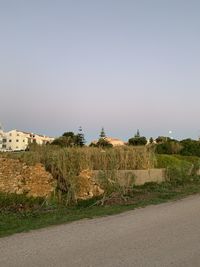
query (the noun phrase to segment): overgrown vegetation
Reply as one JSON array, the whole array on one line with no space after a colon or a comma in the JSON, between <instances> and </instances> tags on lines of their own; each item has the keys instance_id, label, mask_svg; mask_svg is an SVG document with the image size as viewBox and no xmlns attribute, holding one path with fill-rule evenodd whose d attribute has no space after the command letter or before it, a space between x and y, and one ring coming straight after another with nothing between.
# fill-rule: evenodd
<instances>
[{"instance_id":1,"label":"overgrown vegetation","mask_svg":"<svg viewBox=\"0 0 200 267\"><path fill-rule=\"evenodd\" d=\"M172 184L182 183L186 180L190 179L191 175L196 175L197 171L200 167L200 159L196 157L176 155L164 155L158 154L155 156L152 146L138 146L134 147L130 146L118 147L110 149L91 147L85 147L81 148L77 147L67 148L62 148L55 146L39 146L33 145L29 151L18 153L4 153L3 156L16 158L31 165L38 163L43 163L47 171L51 172L58 185L57 189L59 201L69 206L70 205L76 203L75 194L77 187L80 172L84 170L101 170L98 176L98 181L100 185L105 191L103 203L105 199L118 195L118 197L123 198L128 192L130 193L132 189L130 185L124 186L120 185L116 177L117 170L130 170L155 168L165 168L168 180Z\"/></svg>"},{"instance_id":2,"label":"overgrown vegetation","mask_svg":"<svg viewBox=\"0 0 200 267\"><path fill-rule=\"evenodd\" d=\"M51 144L52 145L56 145L62 147L77 147L75 146L83 147L85 144L86 143L84 135L82 128L83 127L79 127L78 134L76 134L73 132L67 132L63 133L63 135L55 139Z\"/></svg>"},{"instance_id":3,"label":"overgrown vegetation","mask_svg":"<svg viewBox=\"0 0 200 267\"><path fill-rule=\"evenodd\" d=\"M183 155L175 153L177 148L174 141L168 139L163 144L163 139L157 146L165 144L160 151L167 147L169 153L163 154L154 154L155 145L143 146L128 146L112 148L100 147L86 147L74 146L70 147L50 146L38 146L34 144L31 146L29 151L17 153L4 153L0 156L18 159L30 165L34 165L37 163L42 163L58 182L58 197L49 200L41 198L27 198L27 196L11 194L0 194L0 236L42 227L53 224L61 223L79 219L116 213L150 204L155 204L182 197L191 194L200 192L200 177L196 174L200 167L200 158L196 156ZM132 181L122 186L118 181L117 176L117 170L149 169L154 167L159 168L165 168L167 176L166 182L160 184L152 183L148 183L142 186L134 186L134 176L131 177ZM78 176L82 170L101 170L98 174L98 181L104 190L104 195L100 197L91 199L84 201L75 201L75 194Z\"/></svg>"},{"instance_id":4,"label":"overgrown vegetation","mask_svg":"<svg viewBox=\"0 0 200 267\"><path fill-rule=\"evenodd\" d=\"M189 139L190 138L186 139L180 141L172 139L171 139L168 137L158 137L156 140L157 143L156 148L156 153L161 154L177 154L185 156L196 156L200 157L200 141Z\"/></svg>"},{"instance_id":5,"label":"overgrown vegetation","mask_svg":"<svg viewBox=\"0 0 200 267\"><path fill-rule=\"evenodd\" d=\"M155 160L154 152L149 148L144 146L132 147L118 147L110 149L106 149L90 147L85 147L81 148L77 147L67 148L62 148L54 146L42 146L44 147L33 145L35 146L30 147L30 151L18 153L4 153L3 156L18 159L30 165L34 165L37 163L41 163L45 165L46 170L50 172L57 181L57 191L58 199L68 205L76 202L75 196L80 172L84 170L100 170L104 174L97 178L100 185L101 186L105 187L107 181L107 187L113 188L117 188L122 191L124 190L117 182L114 176L117 170L128 170L145 169L154 168ZM107 194L110 190L105 190Z\"/></svg>"},{"instance_id":6,"label":"overgrown vegetation","mask_svg":"<svg viewBox=\"0 0 200 267\"><path fill-rule=\"evenodd\" d=\"M75 171L79 173L82 169L101 170L107 170L111 169L122 170L144 169L153 168L155 163L155 158L154 151L149 147L145 146L131 147L127 146L121 147L115 147L111 149L106 149L91 147L85 147L81 148L77 147L69 148L62 148L55 146L46 146L32 145L29 151L24 152L10 153L4 153L0 154L1 156L11 158L18 159L30 165L34 165L37 163L42 163L48 167L50 163L54 162L58 165L60 169L62 168L68 171L77 170Z\"/></svg>"},{"instance_id":7,"label":"overgrown vegetation","mask_svg":"<svg viewBox=\"0 0 200 267\"><path fill-rule=\"evenodd\" d=\"M156 167L159 168L165 168L166 170L166 181L168 181L171 185L175 186L179 185L183 185L189 181L192 181L196 179L196 178L199 179L200 161L199 157L192 156L172 155L163 155L157 154L156 156L157 160L157 164Z\"/></svg>"},{"instance_id":8,"label":"overgrown vegetation","mask_svg":"<svg viewBox=\"0 0 200 267\"><path fill-rule=\"evenodd\" d=\"M106 140L106 138L102 138L104 137L100 138L99 139L96 143L92 142L90 145L90 147L94 147L105 148L112 148L113 146L111 143Z\"/></svg>"}]
</instances>

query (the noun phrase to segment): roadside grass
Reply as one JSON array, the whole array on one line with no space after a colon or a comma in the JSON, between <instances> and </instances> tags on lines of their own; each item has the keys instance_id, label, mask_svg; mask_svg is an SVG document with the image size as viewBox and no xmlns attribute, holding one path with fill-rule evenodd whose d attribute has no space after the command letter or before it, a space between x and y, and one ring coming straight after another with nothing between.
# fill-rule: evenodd
<instances>
[{"instance_id":1,"label":"roadside grass","mask_svg":"<svg viewBox=\"0 0 200 267\"><path fill-rule=\"evenodd\" d=\"M126 197L125 195L120 205L118 201L109 203L109 201L101 205L98 198L85 201L81 201L75 206L68 207L58 206L53 202L44 203L41 199L35 200L35 205L32 198L25 207L19 205L21 202L26 203L25 198L6 195L0 197L0 237L7 236L16 233L24 232L45 227L74 221L89 218L87 219L116 214L126 211L131 210L149 205L163 203L172 200L176 200L192 194L200 193L200 177L195 176L181 183L177 182L178 183L165 182L160 184L152 183L148 183L142 186L134 186ZM10 209L7 207L12 207L13 203L15 203L15 207Z\"/></svg>"}]
</instances>

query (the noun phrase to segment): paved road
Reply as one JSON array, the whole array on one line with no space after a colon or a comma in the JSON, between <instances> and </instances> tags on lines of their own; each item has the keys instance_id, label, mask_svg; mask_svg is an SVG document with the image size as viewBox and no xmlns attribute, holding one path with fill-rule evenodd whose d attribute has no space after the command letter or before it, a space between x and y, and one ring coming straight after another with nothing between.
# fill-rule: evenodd
<instances>
[{"instance_id":1,"label":"paved road","mask_svg":"<svg viewBox=\"0 0 200 267\"><path fill-rule=\"evenodd\" d=\"M30 267L35 266L39 267L64 266L70 267L77 266L98 266L111 266L115 267L122 266L146 266L150 267L177 266L187 266L191 267L200 266L200 196L194 196L175 202L168 203L127 212L119 215L90 220L84 220L64 225L52 227L27 233L19 234L9 237L0 239L0 266Z\"/></svg>"}]
</instances>

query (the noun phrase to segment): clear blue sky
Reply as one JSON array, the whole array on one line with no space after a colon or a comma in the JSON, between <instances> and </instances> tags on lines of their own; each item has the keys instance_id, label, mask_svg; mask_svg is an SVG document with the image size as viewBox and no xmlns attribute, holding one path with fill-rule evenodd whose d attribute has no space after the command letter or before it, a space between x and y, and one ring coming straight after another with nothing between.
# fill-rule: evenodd
<instances>
[{"instance_id":1,"label":"clear blue sky","mask_svg":"<svg viewBox=\"0 0 200 267\"><path fill-rule=\"evenodd\" d=\"M88 141L97 137L103 125L107 135L128 140L139 128L142 135L149 136L168 135L169 130L173 131L172 135L176 138L183 138L188 137L197 138L200 134L200 0L195 0L62 0L0 0L0 120L6 130L14 128L56 136L71 130L76 131L81 124Z\"/></svg>"}]
</instances>

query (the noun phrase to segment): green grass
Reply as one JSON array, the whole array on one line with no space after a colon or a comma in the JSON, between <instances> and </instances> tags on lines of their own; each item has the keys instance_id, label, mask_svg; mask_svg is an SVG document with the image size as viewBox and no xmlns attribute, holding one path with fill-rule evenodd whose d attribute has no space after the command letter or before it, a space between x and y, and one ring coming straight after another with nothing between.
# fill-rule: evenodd
<instances>
[{"instance_id":1,"label":"green grass","mask_svg":"<svg viewBox=\"0 0 200 267\"><path fill-rule=\"evenodd\" d=\"M159 168L165 168L174 167L188 169L192 166L192 162L187 159L187 158L180 156L173 155L157 154L156 156L157 162L156 167Z\"/></svg>"},{"instance_id":2,"label":"green grass","mask_svg":"<svg viewBox=\"0 0 200 267\"><path fill-rule=\"evenodd\" d=\"M200 158L195 156L189 156L175 155L157 154L156 155L156 167L159 168L165 168L174 166L179 167L186 167L190 168L192 165L197 169L199 169L200 167Z\"/></svg>"},{"instance_id":3,"label":"green grass","mask_svg":"<svg viewBox=\"0 0 200 267\"><path fill-rule=\"evenodd\" d=\"M33 204L33 200L30 201L31 210L19 211L21 210L10 211L9 209L5 209L6 200L4 198L4 207L0 213L0 237L22 232L26 232L33 229L37 229L53 225L61 224L86 218L91 218L116 214L129 210L141 207L144 207L151 204L157 204L173 200L179 199L186 196L197 193L200 193L200 177L193 177L192 179L188 180L181 184L174 184L166 182L161 184L151 183L141 186L133 187L123 204L119 205L117 202L111 205L97 206L95 204L98 199L94 199L86 201L79 202L77 206L71 207L58 207L51 203L47 203L42 208L38 208L41 203L41 199L37 199L35 207ZM8 199L8 203L12 203L12 201Z\"/></svg>"}]
</instances>

